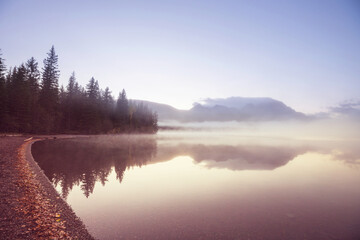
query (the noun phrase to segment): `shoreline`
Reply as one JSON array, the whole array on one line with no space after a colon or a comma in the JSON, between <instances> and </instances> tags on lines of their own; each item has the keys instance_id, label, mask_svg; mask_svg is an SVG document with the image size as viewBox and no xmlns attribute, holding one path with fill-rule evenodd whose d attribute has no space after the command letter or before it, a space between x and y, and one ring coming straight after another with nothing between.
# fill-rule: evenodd
<instances>
[{"instance_id":1,"label":"shoreline","mask_svg":"<svg viewBox=\"0 0 360 240\"><path fill-rule=\"evenodd\" d=\"M1 145L0 150L0 172L2 176L0 179L0 239L95 239L89 233L80 218L78 218L72 209L58 193L34 159L31 152L31 147L34 142L45 140L48 138L60 138L79 137L77 136L64 136L55 135L51 136L36 136L32 139L28 139L24 136L8 137L1 137L0 140Z\"/></svg>"}]
</instances>

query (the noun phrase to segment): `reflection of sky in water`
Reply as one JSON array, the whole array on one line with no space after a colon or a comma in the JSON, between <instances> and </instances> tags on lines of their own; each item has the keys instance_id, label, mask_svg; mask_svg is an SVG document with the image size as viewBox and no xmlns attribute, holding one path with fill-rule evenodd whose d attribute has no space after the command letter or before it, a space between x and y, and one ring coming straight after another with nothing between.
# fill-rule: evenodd
<instances>
[{"instance_id":1,"label":"reflection of sky in water","mask_svg":"<svg viewBox=\"0 0 360 240\"><path fill-rule=\"evenodd\" d=\"M165 136L154 143L148 139L146 144L138 138L133 141L147 150L148 157L135 152L140 150L131 144L127 145L117 139L112 139L105 142L122 148L123 153L130 157L119 160L117 155L111 163L108 153L115 150L111 148L99 155L105 154L107 164L102 170L90 169L96 179L92 194L85 196L81 181L75 182L67 197L68 202L94 235L102 239L114 239L118 238L163 239L293 239L352 239L360 236L360 190L358 186L360 175L358 164L360 155L355 143L323 142L297 142L286 139L280 140L258 140L262 144L256 145L256 140L232 139L230 145L223 139L222 144L218 144L216 139L198 142L175 138L168 140ZM119 184L119 172L113 164L123 160L128 162ZM100 177L102 171L108 173L105 184L101 184ZM104 139L92 140L97 145L104 145ZM61 192L61 177L58 177L57 189ZM141 157L147 158L142 164L136 163ZM90 161L97 162L97 157L89 157ZM88 151L93 156L94 152ZM54 173L63 177L60 173Z\"/></svg>"}]
</instances>

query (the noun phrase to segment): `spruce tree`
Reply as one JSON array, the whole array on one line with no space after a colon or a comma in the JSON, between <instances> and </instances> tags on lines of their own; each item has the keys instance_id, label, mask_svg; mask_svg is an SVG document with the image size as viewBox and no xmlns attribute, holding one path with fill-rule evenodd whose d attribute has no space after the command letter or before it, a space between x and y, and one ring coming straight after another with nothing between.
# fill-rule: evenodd
<instances>
[{"instance_id":1,"label":"spruce tree","mask_svg":"<svg viewBox=\"0 0 360 240\"><path fill-rule=\"evenodd\" d=\"M93 78L95 77L92 77L86 87L88 96L91 101L95 101L99 99L100 95L99 84L98 86L98 81Z\"/></svg>"},{"instance_id":2,"label":"spruce tree","mask_svg":"<svg viewBox=\"0 0 360 240\"><path fill-rule=\"evenodd\" d=\"M36 60L32 57L27 61L26 65L28 78L30 85L35 89L36 87L37 89L39 85L40 73L38 69L38 64Z\"/></svg>"},{"instance_id":3,"label":"spruce tree","mask_svg":"<svg viewBox=\"0 0 360 240\"><path fill-rule=\"evenodd\" d=\"M112 115L114 104L114 100L108 87L106 87L105 90L102 95L102 117L103 119L102 128L104 132L107 132L113 129Z\"/></svg>"},{"instance_id":4,"label":"spruce tree","mask_svg":"<svg viewBox=\"0 0 360 240\"><path fill-rule=\"evenodd\" d=\"M88 130L89 133L96 133L100 131L101 129L100 102L100 92L98 82L92 77L86 87L87 97L87 102L85 115L84 124Z\"/></svg>"},{"instance_id":5,"label":"spruce tree","mask_svg":"<svg viewBox=\"0 0 360 240\"><path fill-rule=\"evenodd\" d=\"M40 103L46 111L51 112L55 110L57 104L59 91L58 86L59 73L58 66L58 57L55 53L55 50L53 45L48 54L48 57L44 60L44 64L42 76L42 83L40 95Z\"/></svg>"},{"instance_id":6,"label":"spruce tree","mask_svg":"<svg viewBox=\"0 0 360 240\"><path fill-rule=\"evenodd\" d=\"M126 94L125 89L123 89L119 96L117 100L116 109L116 120L118 125L123 126L127 126L129 122L129 103Z\"/></svg>"},{"instance_id":7,"label":"spruce tree","mask_svg":"<svg viewBox=\"0 0 360 240\"><path fill-rule=\"evenodd\" d=\"M13 131L26 132L31 131L30 118L30 106L29 102L30 94L28 84L26 80L27 76L27 70L24 63L17 68L15 67L12 74L9 91L9 106L10 111L9 112L12 118L12 124L14 128Z\"/></svg>"},{"instance_id":8,"label":"spruce tree","mask_svg":"<svg viewBox=\"0 0 360 240\"><path fill-rule=\"evenodd\" d=\"M72 73L69 79L68 84L66 88L66 94L65 105L63 109L63 116L65 119L65 131L70 131L74 129L76 116L78 115L78 111L76 111L77 106L76 97L78 89L78 84L76 81L75 72L72 72Z\"/></svg>"},{"instance_id":9,"label":"spruce tree","mask_svg":"<svg viewBox=\"0 0 360 240\"><path fill-rule=\"evenodd\" d=\"M69 98L73 98L76 88L75 90L76 81L75 72L72 72L71 76L70 76L69 80L66 91L67 89L68 96Z\"/></svg>"},{"instance_id":10,"label":"spruce tree","mask_svg":"<svg viewBox=\"0 0 360 240\"><path fill-rule=\"evenodd\" d=\"M55 130L56 122L58 115L58 104L59 94L58 81L59 77L58 62L58 57L55 52L54 46L52 46L49 52L47 57L44 61L44 65L43 69L41 89L39 99L40 104L43 110L42 117L42 124L44 127L44 131L48 133Z\"/></svg>"},{"instance_id":11,"label":"spruce tree","mask_svg":"<svg viewBox=\"0 0 360 240\"><path fill-rule=\"evenodd\" d=\"M2 55L0 51L0 131L5 131L6 129L5 124L6 126L6 121L7 103L7 99L6 84L6 80L5 76L6 72L6 67L4 63L4 59L1 57Z\"/></svg>"},{"instance_id":12,"label":"spruce tree","mask_svg":"<svg viewBox=\"0 0 360 240\"><path fill-rule=\"evenodd\" d=\"M39 87L40 75L37 62L33 57L28 60L26 64L27 74L27 82L29 93L29 100L30 108L31 114L30 112L31 118L30 116L31 130L32 132L36 132L39 127L39 102L38 104L39 99L40 85Z\"/></svg>"},{"instance_id":13,"label":"spruce tree","mask_svg":"<svg viewBox=\"0 0 360 240\"><path fill-rule=\"evenodd\" d=\"M111 109L112 106L114 101L112 96L111 93L111 92L108 87L106 87L104 92L103 95L103 100L105 105L107 109Z\"/></svg>"}]
</instances>

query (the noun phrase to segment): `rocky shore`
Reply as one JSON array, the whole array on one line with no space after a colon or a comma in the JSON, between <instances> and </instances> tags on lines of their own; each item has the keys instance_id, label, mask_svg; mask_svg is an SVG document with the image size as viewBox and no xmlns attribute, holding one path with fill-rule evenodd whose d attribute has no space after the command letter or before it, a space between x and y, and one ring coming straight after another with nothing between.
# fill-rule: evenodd
<instances>
[{"instance_id":1,"label":"rocky shore","mask_svg":"<svg viewBox=\"0 0 360 240\"><path fill-rule=\"evenodd\" d=\"M88 232L82 222L75 214L70 207L60 196L34 160L31 154L31 144L36 141L41 140L41 138L26 139L29 137L17 136L12 137L0 137L0 239L94 239Z\"/></svg>"}]
</instances>

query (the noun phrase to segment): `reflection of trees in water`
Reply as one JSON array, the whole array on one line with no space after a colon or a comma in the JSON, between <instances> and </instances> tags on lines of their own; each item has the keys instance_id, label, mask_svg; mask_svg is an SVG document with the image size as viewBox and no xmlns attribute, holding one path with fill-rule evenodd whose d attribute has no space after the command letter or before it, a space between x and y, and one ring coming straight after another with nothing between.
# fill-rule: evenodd
<instances>
[{"instance_id":1,"label":"reflection of trees in water","mask_svg":"<svg viewBox=\"0 0 360 240\"><path fill-rule=\"evenodd\" d=\"M210 145L194 143L181 143L173 144L161 143L157 145L155 137L144 135L120 135L116 136L101 136L97 137L38 142L33 145L32 152L34 157L49 179L56 185L60 185L62 189L62 196L66 197L74 185L80 185L84 194L87 198L94 190L94 186L97 181L105 185L113 168L117 178L122 183L126 169L135 166L141 166L145 164L168 161L178 156L189 156L193 158L195 163L199 163L209 168L218 168L234 170L272 170L285 165L297 156L308 151L326 153L333 152L330 146L323 147L317 146L276 146L254 145ZM342 151L336 151L336 157L355 159L351 162L358 162L359 151L353 151L354 145L347 148L335 146Z\"/></svg>"},{"instance_id":2,"label":"reflection of trees in water","mask_svg":"<svg viewBox=\"0 0 360 240\"><path fill-rule=\"evenodd\" d=\"M87 197L93 192L95 184L99 180L104 186L113 166L120 183L123 179L125 170L130 167L137 166L141 167L153 158L156 154L156 140L150 137L124 136L118 137L97 138L84 138L36 142L32 147L32 154L51 182L56 185L60 185L62 189L62 195L65 199L74 185L80 185L85 196Z\"/></svg>"},{"instance_id":3,"label":"reflection of trees in water","mask_svg":"<svg viewBox=\"0 0 360 240\"><path fill-rule=\"evenodd\" d=\"M170 146L161 144L157 150L156 138L149 136L126 136L122 135L114 136L98 137L36 142L31 149L34 157L47 176L56 186L60 185L62 189L62 194L65 199L74 185L80 185L85 196L87 197L93 192L95 183L99 180L104 186L113 167L117 178L122 183L125 170L130 167L159 162L170 160L177 156L183 155L187 155L192 157L196 163L203 163L210 168L225 168L233 170L257 169L258 170L271 170L276 168L285 164L299 154L306 152L304 148L279 147L261 146L241 146L190 144L179 144Z\"/></svg>"}]
</instances>

